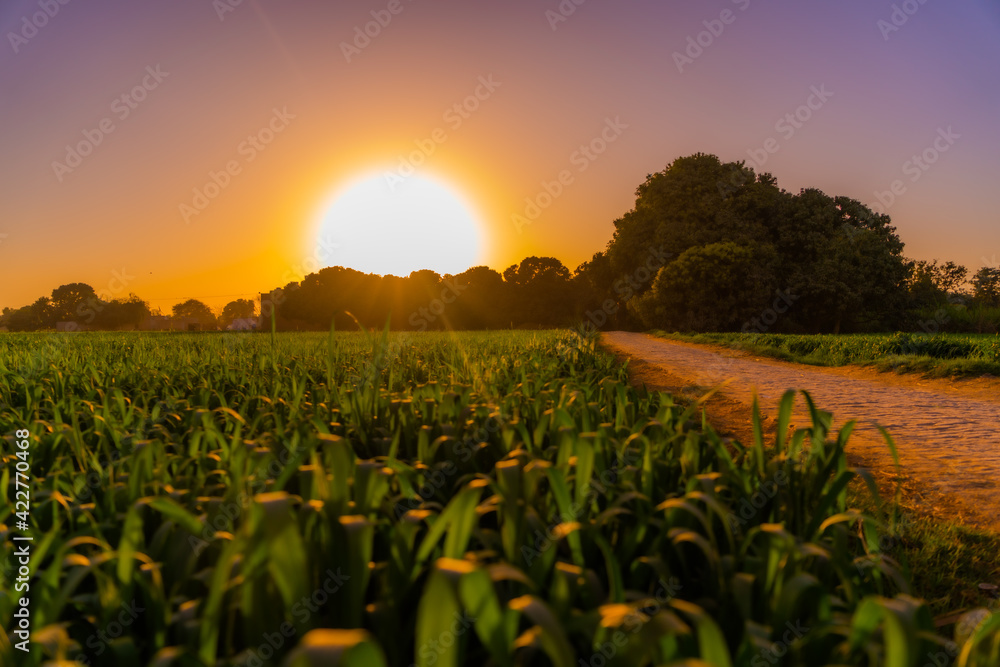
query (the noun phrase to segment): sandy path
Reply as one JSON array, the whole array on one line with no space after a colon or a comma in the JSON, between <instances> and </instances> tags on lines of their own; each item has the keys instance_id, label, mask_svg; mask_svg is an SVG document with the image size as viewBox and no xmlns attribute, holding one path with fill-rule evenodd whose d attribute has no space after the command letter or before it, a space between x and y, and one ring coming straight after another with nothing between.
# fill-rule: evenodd
<instances>
[{"instance_id":1,"label":"sandy path","mask_svg":"<svg viewBox=\"0 0 1000 667\"><path fill-rule=\"evenodd\" d=\"M838 427L852 418L859 423L850 448L856 460L884 474L894 469L876 424L888 428L897 444L904 474L918 494L926 512L936 510L945 518L1000 531L1000 393L995 382L924 380L913 376L899 377L856 368L838 369L813 367L750 356L745 353L664 340L643 334L612 332L602 334L602 343L614 352L638 361L641 371L636 379L658 389L674 389L685 384L711 387L729 381L722 391L726 400L743 405L742 420L746 421L755 390L760 397L762 412L773 418L782 394L788 389L807 389L819 408L833 413ZM804 426L804 401L799 399L795 425ZM723 417L732 421L735 412L731 409ZM657 368L665 372L657 378Z\"/></svg>"}]
</instances>

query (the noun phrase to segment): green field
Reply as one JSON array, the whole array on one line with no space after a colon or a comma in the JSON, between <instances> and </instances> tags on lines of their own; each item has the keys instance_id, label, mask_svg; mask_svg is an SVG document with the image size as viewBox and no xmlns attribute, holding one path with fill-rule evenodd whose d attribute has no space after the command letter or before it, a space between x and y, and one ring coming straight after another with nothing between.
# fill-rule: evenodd
<instances>
[{"instance_id":1,"label":"green field","mask_svg":"<svg viewBox=\"0 0 1000 667\"><path fill-rule=\"evenodd\" d=\"M181 665L449 666L826 665L1000 665L1000 614L987 618L961 646L936 630L929 606L914 596L905 565L883 553L895 514L868 498L869 514L850 508L847 490L865 482L845 462L846 433L828 433L829 415L815 410L813 427L774 442L735 443L718 438L693 407L630 387L626 369L573 334L552 331L448 334L154 334L0 335L0 432L4 433L2 482L8 501L0 511L4 561L0 574L0 664ZM16 592L15 536L33 536L28 592ZM29 531L15 529L17 469L28 470ZM29 597L32 656L15 649L21 596ZM789 418L791 393L781 411L778 434Z\"/></svg>"},{"instance_id":2,"label":"green field","mask_svg":"<svg viewBox=\"0 0 1000 667\"><path fill-rule=\"evenodd\" d=\"M1000 376L1000 334L919 334L903 333L887 334L803 335L744 333L681 334L655 331L656 336L691 342L718 345L784 360L820 366L840 366L849 365L872 366L882 371L921 373L933 377L974 377L986 375Z\"/></svg>"}]
</instances>

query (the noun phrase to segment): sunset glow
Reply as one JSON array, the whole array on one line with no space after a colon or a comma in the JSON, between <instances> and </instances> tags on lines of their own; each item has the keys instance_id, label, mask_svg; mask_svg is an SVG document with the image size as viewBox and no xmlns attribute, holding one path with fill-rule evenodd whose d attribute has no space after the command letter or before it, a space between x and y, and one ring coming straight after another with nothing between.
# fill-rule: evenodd
<instances>
[{"instance_id":1,"label":"sunset glow","mask_svg":"<svg viewBox=\"0 0 1000 667\"><path fill-rule=\"evenodd\" d=\"M913 3L914 13L895 14L893 1L840 3L766 2L545 2L471 3L459 0L329 3L269 0L172 3L59 3L55 16L38 18L39 0L0 2L0 96L3 200L0 257L4 280L0 306L22 307L65 283L80 281L105 290L118 274L132 277L113 296L139 295L157 308L195 297L219 309L235 295L250 297L303 277L327 250L316 247L331 199L363 177L390 173L438 182L456 198L439 228L418 236L421 220L412 217L377 238L387 246L375 252L360 228L330 262L395 272L419 267L451 272L482 263L500 272L528 256L555 257L572 270L605 247L643 180L679 157L703 151L771 173L791 192L811 186L888 211L911 258L953 260L974 270L1000 258L1000 190L993 186L1000 136L996 118L1000 103L1000 11L988 0ZM440 249L432 263L398 255L392 244L428 241L460 229L457 251ZM946 153L935 149L942 135L953 138Z\"/></svg>"},{"instance_id":2,"label":"sunset glow","mask_svg":"<svg viewBox=\"0 0 1000 667\"><path fill-rule=\"evenodd\" d=\"M395 180L376 173L363 178L337 193L322 218L317 245L332 249L327 265L337 265L375 274L405 276L413 271L428 269L444 274L457 274L482 260L481 224L461 197L439 181L423 176Z\"/></svg>"}]
</instances>

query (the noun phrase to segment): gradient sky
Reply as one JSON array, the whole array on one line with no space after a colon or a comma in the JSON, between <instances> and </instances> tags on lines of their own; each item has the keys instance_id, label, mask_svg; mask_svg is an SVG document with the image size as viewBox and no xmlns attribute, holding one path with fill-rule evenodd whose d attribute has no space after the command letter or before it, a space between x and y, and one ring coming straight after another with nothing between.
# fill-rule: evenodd
<instances>
[{"instance_id":1,"label":"gradient sky","mask_svg":"<svg viewBox=\"0 0 1000 667\"><path fill-rule=\"evenodd\" d=\"M390 170L438 127L448 134L419 172L450 184L481 218L488 245L478 262L501 270L528 255L556 256L572 269L607 244L616 218L632 207L636 186L679 156L706 151L729 161L747 159L773 136L779 149L763 166L790 192L811 186L871 204L898 179L896 200L888 209L911 257L950 259L974 269L1000 261L1000 122L1000 9L994 0L951 0L899 3L893 31L894 2L876 0L585 1L552 29L560 0L400 0L401 12L349 63L341 47L389 1L265 0L175 0L160 2L125 0L1 0L0 22L0 306L23 306L63 283L81 281L119 297L133 291L163 309L192 296L215 306L282 285L316 263L351 265L350 248L317 248L317 221L334 193L362 175ZM233 159L242 169L201 214L186 223L178 209ZM574 180L532 224L517 230L511 218L567 168ZM107 117L115 128L72 172L57 174L53 165ZM442 115L490 76L501 85L455 130ZM608 118L629 126L581 173L573 153L600 135ZM240 144L271 122L276 108L295 116L250 163ZM794 134L776 122L808 101L812 86L833 94ZM950 128L954 139L925 172L906 164ZM115 102L158 68L167 74L133 110ZM705 21L721 35L700 35L707 46L679 71L675 56L707 29ZM59 7L37 32L24 26L41 6Z\"/></svg>"}]
</instances>

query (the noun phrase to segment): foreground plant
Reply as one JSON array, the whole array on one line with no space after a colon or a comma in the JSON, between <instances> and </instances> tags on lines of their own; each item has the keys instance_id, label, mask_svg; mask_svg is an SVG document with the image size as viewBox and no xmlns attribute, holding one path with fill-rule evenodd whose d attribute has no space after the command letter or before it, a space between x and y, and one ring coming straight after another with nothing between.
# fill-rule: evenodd
<instances>
[{"instance_id":1,"label":"foreground plant","mask_svg":"<svg viewBox=\"0 0 1000 667\"><path fill-rule=\"evenodd\" d=\"M25 658L0 635L3 664L38 664L47 659L71 664L244 665L657 665L699 660L715 665L923 665L934 655L953 655L960 666L996 665L999 630L994 615L973 626L960 648L936 632L927 607L913 596L901 566L878 548L893 515L879 503L870 515L849 507L846 488L854 478L872 482L845 463L850 424L834 434L831 417L806 400L813 424L786 437L795 394L783 398L775 443L765 443L759 421L748 445L721 439L692 407L629 386L627 372L587 340L565 333L426 334L407 337L384 333L240 336L79 336L37 364L38 337L4 336L0 389L7 402L0 414L0 432L28 428L33 444L31 601L36 629L32 654ZM0 593L0 622L9 629L15 600ZM11 591L12 574L2 571L0 590ZM5 526L13 507L0 509Z\"/></svg>"}]
</instances>

